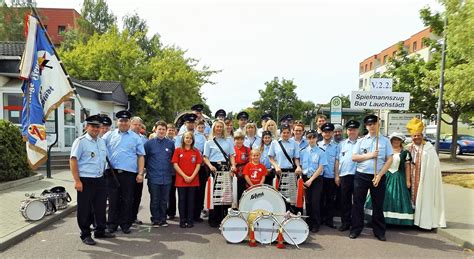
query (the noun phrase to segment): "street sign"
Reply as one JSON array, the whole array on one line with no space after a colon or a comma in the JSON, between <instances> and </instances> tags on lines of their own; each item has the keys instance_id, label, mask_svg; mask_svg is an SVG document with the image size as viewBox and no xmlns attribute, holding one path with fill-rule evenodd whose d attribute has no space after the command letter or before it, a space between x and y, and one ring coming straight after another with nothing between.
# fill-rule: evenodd
<instances>
[{"instance_id":1,"label":"street sign","mask_svg":"<svg viewBox=\"0 0 474 259\"><path fill-rule=\"evenodd\" d=\"M410 93L406 92L396 92L376 91L372 92L360 91L351 91L351 108L379 109L388 110L409 110Z\"/></svg>"},{"instance_id":2,"label":"street sign","mask_svg":"<svg viewBox=\"0 0 474 259\"><path fill-rule=\"evenodd\" d=\"M407 123L412 119L412 118L417 117L421 119L422 114L420 113L389 113L388 116L388 123L387 134L392 134L390 133L396 132L401 133L405 135L410 135L410 134L406 128Z\"/></svg>"},{"instance_id":3,"label":"street sign","mask_svg":"<svg viewBox=\"0 0 474 259\"><path fill-rule=\"evenodd\" d=\"M330 104L330 119L331 123L336 124L342 124L342 100L340 97L336 96L332 98Z\"/></svg>"},{"instance_id":4,"label":"street sign","mask_svg":"<svg viewBox=\"0 0 474 259\"><path fill-rule=\"evenodd\" d=\"M370 81L370 91L377 91L392 92L392 88L393 80L392 78L371 78Z\"/></svg>"}]
</instances>

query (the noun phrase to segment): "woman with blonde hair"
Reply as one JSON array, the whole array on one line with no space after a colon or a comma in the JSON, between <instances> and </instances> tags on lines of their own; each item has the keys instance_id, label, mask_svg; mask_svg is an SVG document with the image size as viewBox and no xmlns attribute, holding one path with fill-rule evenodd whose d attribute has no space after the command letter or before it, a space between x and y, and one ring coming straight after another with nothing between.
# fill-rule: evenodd
<instances>
[{"instance_id":1,"label":"woman with blonde hair","mask_svg":"<svg viewBox=\"0 0 474 259\"><path fill-rule=\"evenodd\" d=\"M255 123L251 122L249 123L247 123L244 129L245 129L245 131L244 146L245 146L251 149L254 147L252 146L259 146L261 141L261 138L257 136L257 128Z\"/></svg>"},{"instance_id":2,"label":"woman with blonde hair","mask_svg":"<svg viewBox=\"0 0 474 259\"><path fill-rule=\"evenodd\" d=\"M209 137L204 146L204 161L210 172L214 174L218 171L229 171L236 172L234 143L231 138L227 137L224 121L215 121L212 127ZM213 210L210 210L209 219L209 223L211 227L218 227L221 222L226 215L229 206L215 205Z\"/></svg>"},{"instance_id":3,"label":"woman with blonde hair","mask_svg":"<svg viewBox=\"0 0 474 259\"><path fill-rule=\"evenodd\" d=\"M264 131L270 131L274 140L278 140L279 136L277 128L278 128L276 122L273 120L268 120L265 125L264 127Z\"/></svg>"}]
</instances>

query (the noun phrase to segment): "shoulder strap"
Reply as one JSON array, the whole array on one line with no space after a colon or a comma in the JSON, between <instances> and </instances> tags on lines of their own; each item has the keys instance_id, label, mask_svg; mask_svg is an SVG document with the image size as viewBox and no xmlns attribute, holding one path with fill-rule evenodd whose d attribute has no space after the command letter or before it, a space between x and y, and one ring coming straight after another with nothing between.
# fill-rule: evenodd
<instances>
[{"instance_id":1,"label":"shoulder strap","mask_svg":"<svg viewBox=\"0 0 474 259\"><path fill-rule=\"evenodd\" d=\"M278 142L285 156L291 164L294 168L295 166L292 159L289 156L280 139Z\"/></svg>"},{"instance_id":2,"label":"shoulder strap","mask_svg":"<svg viewBox=\"0 0 474 259\"><path fill-rule=\"evenodd\" d=\"M223 155L225 159L228 164L230 163L228 156L220 145L217 141L215 137L213 139L214 142L217 146Z\"/></svg>"}]
</instances>

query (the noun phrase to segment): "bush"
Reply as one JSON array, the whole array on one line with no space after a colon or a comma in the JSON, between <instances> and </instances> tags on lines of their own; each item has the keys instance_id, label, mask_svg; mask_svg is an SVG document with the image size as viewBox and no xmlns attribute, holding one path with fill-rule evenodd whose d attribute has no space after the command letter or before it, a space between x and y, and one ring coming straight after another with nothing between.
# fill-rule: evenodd
<instances>
[{"instance_id":1,"label":"bush","mask_svg":"<svg viewBox=\"0 0 474 259\"><path fill-rule=\"evenodd\" d=\"M30 167L27 159L25 142L22 139L21 133L19 128L8 121L0 120L0 182L3 182L20 179L32 175L32 171Z\"/></svg>"}]
</instances>

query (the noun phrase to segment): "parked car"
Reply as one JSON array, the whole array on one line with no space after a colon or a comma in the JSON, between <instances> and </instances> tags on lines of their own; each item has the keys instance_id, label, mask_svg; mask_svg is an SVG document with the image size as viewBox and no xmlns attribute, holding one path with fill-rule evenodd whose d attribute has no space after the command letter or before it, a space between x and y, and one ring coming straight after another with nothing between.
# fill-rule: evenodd
<instances>
[{"instance_id":1,"label":"parked car","mask_svg":"<svg viewBox=\"0 0 474 259\"><path fill-rule=\"evenodd\" d=\"M458 135L457 143L456 154L470 153L474 153L474 136L468 135ZM451 146L452 142L452 135L447 135L441 139L440 142L440 151L450 151Z\"/></svg>"},{"instance_id":2,"label":"parked car","mask_svg":"<svg viewBox=\"0 0 474 259\"><path fill-rule=\"evenodd\" d=\"M430 133L429 134L425 134L424 136L424 140L431 143L433 145L435 145L436 139L435 135Z\"/></svg>"}]
</instances>

